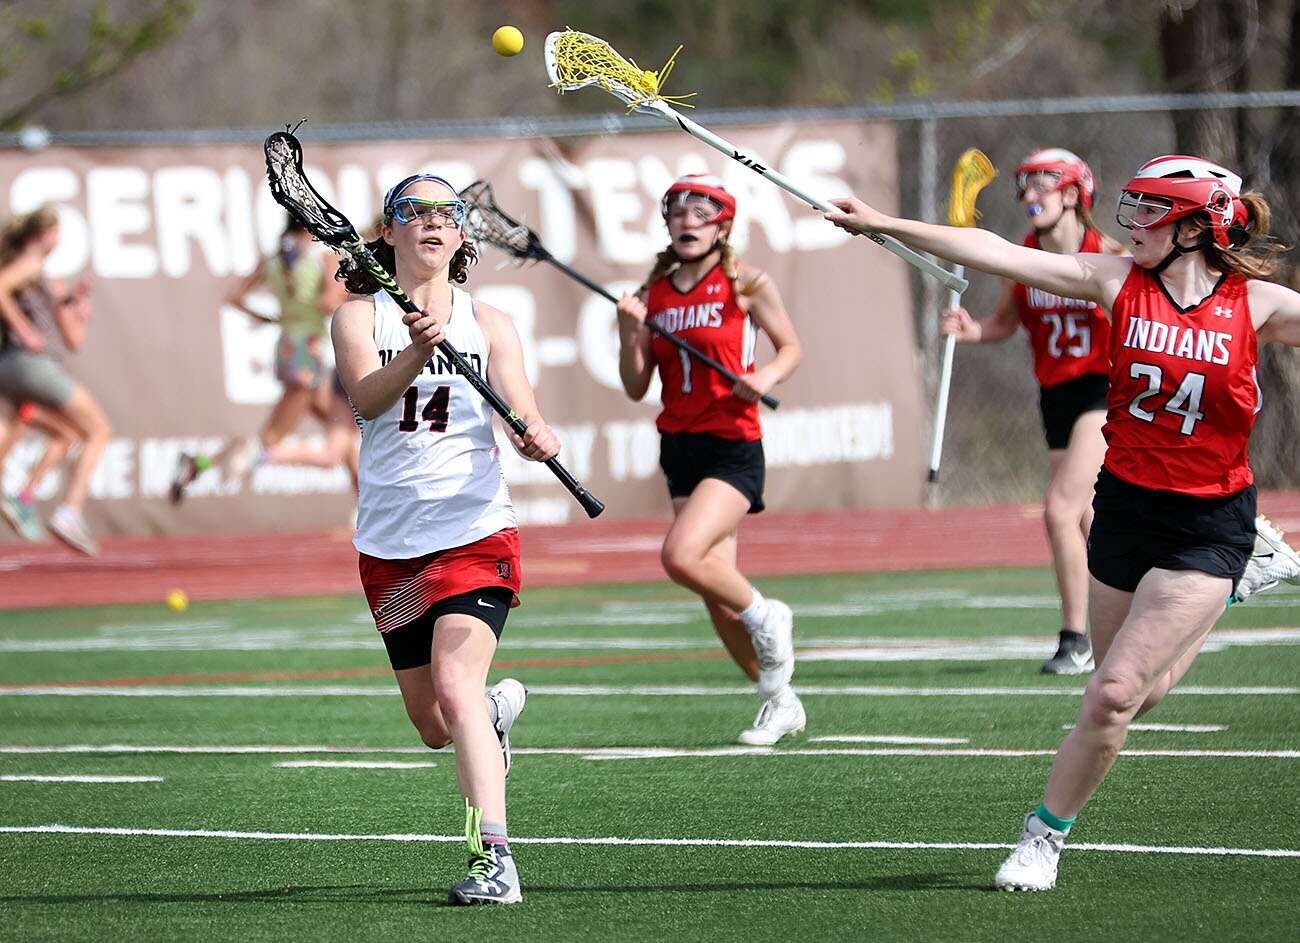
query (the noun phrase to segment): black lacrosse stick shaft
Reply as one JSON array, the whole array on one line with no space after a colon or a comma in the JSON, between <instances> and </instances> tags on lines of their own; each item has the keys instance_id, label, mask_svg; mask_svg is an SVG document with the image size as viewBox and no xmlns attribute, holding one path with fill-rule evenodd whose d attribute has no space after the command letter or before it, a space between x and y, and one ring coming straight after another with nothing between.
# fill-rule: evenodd
<instances>
[{"instance_id":1,"label":"black lacrosse stick shaft","mask_svg":"<svg viewBox=\"0 0 1300 943\"><path fill-rule=\"evenodd\" d=\"M294 134L296 128L270 134L264 143L270 189L275 200L322 242L349 255L371 275L406 313L417 314L423 313L368 248L348 219L330 204L310 183L303 170L303 156L300 143ZM521 418L465 359L451 343L445 339L436 346L451 361L455 368L517 435L522 437L528 429ZM555 476L576 499L590 518L594 518L604 511L604 504L594 496L554 457L544 462Z\"/></svg>"},{"instance_id":2,"label":"black lacrosse stick shaft","mask_svg":"<svg viewBox=\"0 0 1300 943\"><path fill-rule=\"evenodd\" d=\"M662 328L656 323L648 319L644 322L647 329L678 347L692 357L712 368L733 384L739 381L739 377L719 362L700 351L691 344ZM554 257L543 247L539 245L535 248L542 253L535 257L554 266L595 293L616 304L618 299L602 286ZM774 410L780 406L779 400L769 394L765 394L759 399L763 404Z\"/></svg>"},{"instance_id":3,"label":"black lacrosse stick shaft","mask_svg":"<svg viewBox=\"0 0 1300 943\"><path fill-rule=\"evenodd\" d=\"M516 435L523 436L528 428L521 418L481 375L476 372L450 342L444 339L436 347L452 362L456 369L490 405ZM545 460L545 464L560 482L576 499L590 518L594 518L604 511L604 504L587 490L555 457ZM385 290L404 311L411 314L422 314L421 310L390 275L387 280L381 280ZM363 244L360 249L368 258L365 263L372 274L388 273Z\"/></svg>"}]
</instances>

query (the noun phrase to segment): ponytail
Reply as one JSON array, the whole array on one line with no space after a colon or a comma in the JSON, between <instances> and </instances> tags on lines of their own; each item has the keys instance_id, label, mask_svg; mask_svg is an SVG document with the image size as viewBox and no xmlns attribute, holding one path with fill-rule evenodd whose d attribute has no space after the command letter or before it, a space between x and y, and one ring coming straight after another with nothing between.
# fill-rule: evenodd
<instances>
[{"instance_id":1,"label":"ponytail","mask_svg":"<svg viewBox=\"0 0 1300 943\"><path fill-rule=\"evenodd\" d=\"M1264 197L1258 192L1250 191L1239 197L1247 209L1247 221L1244 227L1248 235L1247 241L1239 246L1222 246L1212 240L1206 245L1206 260L1214 269L1243 275L1248 278L1263 279L1275 274L1279 266L1279 257L1291 248L1269 234L1271 211Z\"/></svg>"}]
</instances>

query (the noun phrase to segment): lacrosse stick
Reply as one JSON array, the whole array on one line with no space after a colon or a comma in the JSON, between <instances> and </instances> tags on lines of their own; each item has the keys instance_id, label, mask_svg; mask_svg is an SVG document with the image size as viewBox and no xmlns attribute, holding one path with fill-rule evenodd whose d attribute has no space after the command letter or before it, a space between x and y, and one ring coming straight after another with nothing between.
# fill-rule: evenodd
<instances>
[{"instance_id":1,"label":"lacrosse stick","mask_svg":"<svg viewBox=\"0 0 1300 943\"><path fill-rule=\"evenodd\" d=\"M367 271L406 313L421 313L419 309L367 247L349 220L327 202L309 182L303 171L303 156L300 144L291 129L271 134L264 143L270 189L275 200L303 224L317 238L337 251L347 254ZM454 346L444 339L437 346L467 381L489 404L515 434L523 437L527 427L519 416L468 363ZM603 511L604 505L586 490L557 459L551 458L544 463L578 501L589 517L594 518Z\"/></svg>"},{"instance_id":2,"label":"lacrosse stick","mask_svg":"<svg viewBox=\"0 0 1300 943\"><path fill-rule=\"evenodd\" d=\"M604 40L586 33L567 30L550 33L545 43L544 56L551 85L562 93L594 85L625 102L629 110L657 116L754 171L822 213L838 211L832 204L807 193L790 179L675 110L670 103L683 104L684 96L662 96L660 89L672 68L676 52L659 72L644 70L618 53ZM950 289L960 293L968 286L966 280L949 272L930 259L890 237L867 229L858 229L860 233L921 271L934 277Z\"/></svg>"},{"instance_id":3,"label":"lacrosse stick","mask_svg":"<svg viewBox=\"0 0 1300 943\"><path fill-rule=\"evenodd\" d=\"M981 150L970 148L961 155L953 169L947 224L960 227L974 227L978 216L975 205L978 194L997 174L988 157ZM945 339L940 381L938 389L928 481L932 485L938 481L956 338L949 334ZM957 290L949 290L948 308L956 307L960 299ZM958 278L963 275L963 266L959 264L953 269Z\"/></svg>"},{"instance_id":4,"label":"lacrosse stick","mask_svg":"<svg viewBox=\"0 0 1300 943\"><path fill-rule=\"evenodd\" d=\"M602 286L554 257L530 228L512 218L496 205L490 182L479 179L459 193L466 204L465 231L473 240L489 244L513 257L517 262L536 261L548 263L597 294L616 304L618 299ZM697 349L692 345L647 319L644 323L651 333L661 336L687 354L712 368L734 385L739 377L720 363ZM779 400L765 393L759 400L773 410L779 408Z\"/></svg>"}]
</instances>

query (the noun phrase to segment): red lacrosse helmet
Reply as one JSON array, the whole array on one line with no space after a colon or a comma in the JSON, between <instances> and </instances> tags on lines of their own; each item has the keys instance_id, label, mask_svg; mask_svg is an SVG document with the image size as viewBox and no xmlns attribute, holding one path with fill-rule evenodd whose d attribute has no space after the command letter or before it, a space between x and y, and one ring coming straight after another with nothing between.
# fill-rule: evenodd
<instances>
[{"instance_id":1,"label":"red lacrosse helmet","mask_svg":"<svg viewBox=\"0 0 1300 943\"><path fill-rule=\"evenodd\" d=\"M1121 191L1116 217L1120 225L1130 229L1163 225L1204 211L1210 217L1213 240L1223 247L1243 245L1250 237L1246 227L1248 213L1240 197L1242 182L1239 176L1223 167L1198 157L1181 155L1165 155L1146 162Z\"/></svg>"},{"instance_id":2,"label":"red lacrosse helmet","mask_svg":"<svg viewBox=\"0 0 1300 943\"><path fill-rule=\"evenodd\" d=\"M661 211L664 218L668 216L673 204L692 195L703 196L713 203L718 213L704 223L708 225L721 223L735 218L736 208L735 198L725 188L720 178L711 174L690 174L679 178L671 185L664 195L661 202Z\"/></svg>"},{"instance_id":3,"label":"red lacrosse helmet","mask_svg":"<svg viewBox=\"0 0 1300 943\"><path fill-rule=\"evenodd\" d=\"M1061 148L1040 148L1029 153L1016 168L1015 177L1018 196L1023 196L1031 174L1047 174L1056 177L1056 190L1072 183L1077 186L1081 206L1092 207L1095 190L1094 174L1088 164L1071 151Z\"/></svg>"}]
</instances>

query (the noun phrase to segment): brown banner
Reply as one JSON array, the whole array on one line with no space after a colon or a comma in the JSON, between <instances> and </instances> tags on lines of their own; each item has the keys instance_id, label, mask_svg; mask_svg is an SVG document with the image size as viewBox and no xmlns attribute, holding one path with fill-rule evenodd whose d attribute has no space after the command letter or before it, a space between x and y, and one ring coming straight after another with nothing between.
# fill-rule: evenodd
<instances>
[{"instance_id":1,"label":"brown banner","mask_svg":"<svg viewBox=\"0 0 1300 943\"><path fill-rule=\"evenodd\" d=\"M0 191L12 213L50 202L61 210L62 239L48 269L53 276L92 275L94 314L85 348L66 363L100 400L113 423L113 441L96 476L87 516L100 534L309 529L346 523L352 498L344 471L262 466L242 489L209 472L179 509L165 497L178 453L256 431L280 393L271 366L276 331L222 305L222 297L275 244L286 218L267 193L260 147L207 146L70 149L0 153ZM914 505L919 500L923 473L922 414L906 266L863 239L851 240L756 174L682 134L666 132L558 140L481 140L323 145L303 137L310 176L361 229L374 218L384 188L416 169L441 173L459 187L480 176L492 180L500 206L533 226L556 257L617 292L640 281L666 238L656 201L678 174L709 170L722 175L740 204L732 240L746 260L772 274L805 344L805 363L791 380L774 391L784 405L763 415L769 469L767 503L773 509ZM668 499L657 464L654 390L644 403L628 402L617 380L617 336L612 306L547 265L516 269L487 247L467 287L515 317L543 412L565 441L561 460L620 518L665 513ZM887 210L898 206L894 131L890 124L841 122L728 128L727 136L817 194L854 192ZM524 522L578 520L583 514L543 467L519 461L508 446L503 450L513 495ZM14 492L42 445L34 434L20 444L5 468L4 490ZM54 474L39 495L53 500L63 485ZM319 435L309 420L301 435Z\"/></svg>"}]
</instances>

